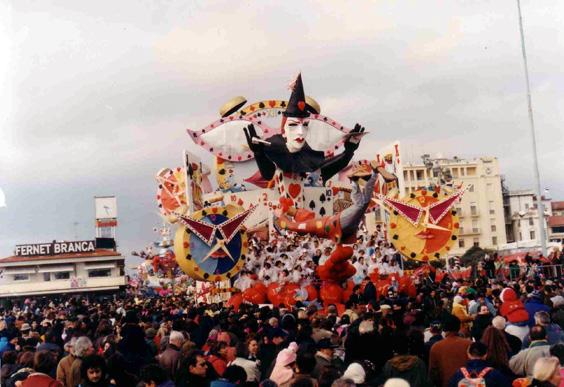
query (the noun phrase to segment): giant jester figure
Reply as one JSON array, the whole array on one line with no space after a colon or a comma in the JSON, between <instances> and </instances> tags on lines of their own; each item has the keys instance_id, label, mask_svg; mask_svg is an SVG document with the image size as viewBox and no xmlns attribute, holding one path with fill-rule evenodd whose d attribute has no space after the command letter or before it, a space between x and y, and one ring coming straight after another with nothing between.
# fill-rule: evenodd
<instances>
[{"instance_id":1,"label":"giant jester figure","mask_svg":"<svg viewBox=\"0 0 564 387\"><path fill-rule=\"evenodd\" d=\"M323 184L348 165L359 145L360 140L364 133L364 128L358 124L345 136L344 151L338 155L326 157L323 151L318 151L311 148L306 140L309 122L310 112L317 113L314 107L306 103L301 74L299 74L291 86L292 92L286 108L282 115L281 124L281 133L264 139L259 138L252 123L245 130L245 134L249 147L253 153L261 176L269 182L273 177L281 197L291 201L291 205L302 207L303 197L303 182L308 174L319 171Z\"/></svg>"}]
</instances>

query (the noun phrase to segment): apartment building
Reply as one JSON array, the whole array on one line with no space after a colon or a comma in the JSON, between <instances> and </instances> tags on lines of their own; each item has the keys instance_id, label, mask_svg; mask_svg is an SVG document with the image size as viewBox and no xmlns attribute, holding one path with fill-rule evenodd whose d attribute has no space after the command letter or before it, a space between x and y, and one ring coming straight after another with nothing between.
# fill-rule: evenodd
<instances>
[{"instance_id":1,"label":"apartment building","mask_svg":"<svg viewBox=\"0 0 564 387\"><path fill-rule=\"evenodd\" d=\"M548 235L549 241L554 242L564 242L564 201L552 201L551 204L551 214L548 218Z\"/></svg>"},{"instance_id":2,"label":"apartment building","mask_svg":"<svg viewBox=\"0 0 564 387\"><path fill-rule=\"evenodd\" d=\"M543 197L544 215L540 220L538 215L536 195L533 190L514 190L506 193L507 200L509 203L509 210L507 214L510 225L510 236L508 236L508 242L515 242L517 247L520 243L523 246L540 246L539 221L545 229L545 235L548 235L547 220L552 214L552 212L550 200Z\"/></svg>"},{"instance_id":3,"label":"apartment building","mask_svg":"<svg viewBox=\"0 0 564 387\"><path fill-rule=\"evenodd\" d=\"M482 157L477 159L467 160L454 157L450 159L446 158L434 159L434 167L430 168L424 164L404 164L404 175L406 195L422 187L428 187L438 182L441 177L440 174L447 174L447 184L455 187L462 184L467 190L460 203L455 204L460 220L460 233L457 243L451 251L451 255L460 255L473 246L496 249L500 246L506 244L506 236L502 189L498 160L494 157Z\"/></svg>"}]
</instances>

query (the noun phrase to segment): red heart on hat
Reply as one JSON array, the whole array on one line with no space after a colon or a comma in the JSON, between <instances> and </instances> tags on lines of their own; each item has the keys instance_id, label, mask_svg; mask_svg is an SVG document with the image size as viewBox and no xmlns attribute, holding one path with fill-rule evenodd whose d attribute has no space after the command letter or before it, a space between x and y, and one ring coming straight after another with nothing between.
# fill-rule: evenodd
<instances>
[{"instance_id":1,"label":"red heart on hat","mask_svg":"<svg viewBox=\"0 0 564 387\"><path fill-rule=\"evenodd\" d=\"M300 111L303 111L305 108L305 102L303 101L299 101L297 105Z\"/></svg>"}]
</instances>

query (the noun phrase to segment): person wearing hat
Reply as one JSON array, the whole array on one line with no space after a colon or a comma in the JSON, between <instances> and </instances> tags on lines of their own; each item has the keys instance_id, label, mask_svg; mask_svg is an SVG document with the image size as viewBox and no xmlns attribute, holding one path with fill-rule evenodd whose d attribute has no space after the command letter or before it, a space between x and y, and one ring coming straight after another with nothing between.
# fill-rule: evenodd
<instances>
[{"instance_id":1,"label":"person wearing hat","mask_svg":"<svg viewBox=\"0 0 564 387\"><path fill-rule=\"evenodd\" d=\"M278 354L286 345L286 339L288 335L283 329L278 327L269 329L264 339L265 341L260 347L257 358L260 362L260 369L261 375L265 376L269 374L270 368Z\"/></svg>"},{"instance_id":2,"label":"person wearing hat","mask_svg":"<svg viewBox=\"0 0 564 387\"><path fill-rule=\"evenodd\" d=\"M315 355L316 364L311 376L317 379L326 367L334 367L341 370L341 364L338 363L334 357L335 349L338 345L333 344L329 338L325 338L318 341L316 347L317 347L317 351Z\"/></svg>"},{"instance_id":3,"label":"person wearing hat","mask_svg":"<svg viewBox=\"0 0 564 387\"><path fill-rule=\"evenodd\" d=\"M297 356L298 345L294 342L291 342L287 348L283 349L278 353L274 367L274 368L270 376L270 379L278 384L279 387L289 386L295 373L294 369Z\"/></svg>"},{"instance_id":4,"label":"person wearing hat","mask_svg":"<svg viewBox=\"0 0 564 387\"><path fill-rule=\"evenodd\" d=\"M305 174L320 170L323 184L346 166L352 158L358 146L364 130L359 124L347 135L344 144L345 150L341 154L326 158L323 151L313 150L306 141L309 123L309 118L311 113L319 114L319 107L306 101L301 74L299 74L291 86L291 95L281 121L281 133L265 139L268 144L259 138L253 125L249 125L244 131L249 147L253 153L261 175L266 181L270 181L277 171L277 184L281 196L301 202L301 195L293 195L289 188L292 183L302 185Z\"/></svg>"}]
</instances>

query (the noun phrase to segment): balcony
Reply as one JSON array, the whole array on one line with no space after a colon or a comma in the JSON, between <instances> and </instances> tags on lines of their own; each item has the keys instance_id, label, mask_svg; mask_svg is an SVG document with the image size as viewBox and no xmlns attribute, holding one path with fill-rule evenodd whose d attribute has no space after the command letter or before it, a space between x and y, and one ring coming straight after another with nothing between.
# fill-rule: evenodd
<instances>
[{"instance_id":1,"label":"balcony","mask_svg":"<svg viewBox=\"0 0 564 387\"><path fill-rule=\"evenodd\" d=\"M465 236L475 235L480 234L480 229L477 227L473 227L468 229L460 228L460 235Z\"/></svg>"}]
</instances>

